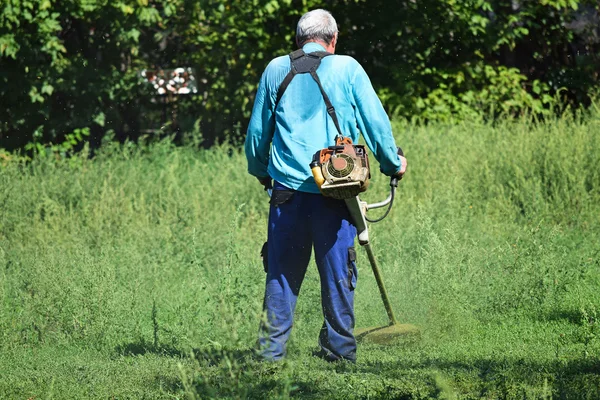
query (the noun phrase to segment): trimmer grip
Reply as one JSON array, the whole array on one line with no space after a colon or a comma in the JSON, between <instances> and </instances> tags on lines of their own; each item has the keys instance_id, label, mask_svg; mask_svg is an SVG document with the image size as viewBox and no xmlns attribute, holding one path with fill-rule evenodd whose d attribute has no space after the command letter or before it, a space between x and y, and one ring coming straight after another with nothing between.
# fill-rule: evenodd
<instances>
[{"instance_id":1,"label":"trimmer grip","mask_svg":"<svg viewBox=\"0 0 600 400\"><path fill-rule=\"evenodd\" d=\"M397 187L398 185L399 180L403 179L402 178L402 176L392 176L390 182L390 186L393 187ZM403 151L401 147L397 147L397 154L400 156L404 157L404 155Z\"/></svg>"}]
</instances>

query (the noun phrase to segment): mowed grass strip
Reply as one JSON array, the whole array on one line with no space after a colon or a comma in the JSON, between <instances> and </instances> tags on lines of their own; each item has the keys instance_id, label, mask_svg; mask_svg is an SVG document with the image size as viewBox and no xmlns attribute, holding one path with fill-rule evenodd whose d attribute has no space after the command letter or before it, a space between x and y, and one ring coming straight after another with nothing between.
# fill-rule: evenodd
<instances>
[{"instance_id":1,"label":"mowed grass strip","mask_svg":"<svg viewBox=\"0 0 600 400\"><path fill-rule=\"evenodd\" d=\"M410 163L389 218L371 226L372 244L398 319L419 326L421 335L401 338L391 346L360 343L357 364L329 364L311 356L322 321L317 270L311 265L301 292L287 361L274 364L258 362L251 356L260 320L264 278L259 252L266 237L268 199L255 180L246 174L245 156L237 149L222 145L208 150L172 146L166 142L143 145L107 145L95 159L36 160L28 164L8 163L0 168L0 398L40 398L340 398L599 398L600 386L600 115L592 114L582 118L565 118L536 124L525 121L499 121L492 125L472 123L423 127L395 124L395 131ZM359 249L359 278L356 296L357 327L384 326L388 321L365 254ZM376 161L372 159L374 183L363 197L372 202L386 197L389 179L378 173Z\"/></svg>"}]
</instances>

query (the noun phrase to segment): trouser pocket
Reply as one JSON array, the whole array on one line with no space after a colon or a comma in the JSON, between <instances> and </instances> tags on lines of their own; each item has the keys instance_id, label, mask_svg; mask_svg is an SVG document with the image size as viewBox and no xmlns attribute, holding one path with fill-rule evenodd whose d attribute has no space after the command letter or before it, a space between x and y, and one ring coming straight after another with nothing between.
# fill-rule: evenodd
<instances>
[{"instance_id":1,"label":"trouser pocket","mask_svg":"<svg viewBox=\"0 0 600 400\"><path fill-rule=\"evenodd\" d=\"M358 275L356 264L356 251L354 247L350 247L348 250L348 286L350 290L354 290L356 287Z\"/></svg>"},{"instance_id":2,"label":"trouser pocket","mask_svg":"<svg viewBox=\"0 0 600 400\"><path fill-rule=\"evenodd\" d=\"M272 191L271 199L270 200L270 204L276 207L281 205L289 201L293 196L295 192L294 190L288 189L276 189Z\"/></svg>"}]
</instances>

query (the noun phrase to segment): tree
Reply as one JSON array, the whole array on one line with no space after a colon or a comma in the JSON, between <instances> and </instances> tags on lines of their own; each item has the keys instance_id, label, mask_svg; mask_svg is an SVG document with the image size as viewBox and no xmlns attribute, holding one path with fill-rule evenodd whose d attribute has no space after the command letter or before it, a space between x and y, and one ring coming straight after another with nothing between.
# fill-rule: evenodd
<instances>
[{"instance_id":1,"label":"tree","mask_svg":"<svg viewBox=\"0 0 600 400\"><path fill-rule=\"evenodd\" d=\"M136 139L150 128L166 134L173 132L167 121L176 119L178 131L195 132L207 146L218 140L240 140L244 135L257 83L268 61L293 50L295 24L304 12L323 5L315 0L253 0L243 1L203 0L4 0L0 15L0 148L42 148L52 142L65 151L77 147L86 134L95 146L107 132L113 132L119 140ZM325 7L332 11L340 26L339 52L352 55L364 65L390 114L424 120L451 119L502 113L515 114L527 109L543 113L553 91L566 86L570 103L582 105L600 72L598 30L598 4L591 0L545 0L537 2L506 0L405 0L394 2L379 0L330 0ZM140 70L190 67L194 68L199 92L166 104L140 78ZM587 24L577 24L583 16L591 15ZM166 117L164 111L176 113L178 118Z\"/></svg>"}]
</instances>

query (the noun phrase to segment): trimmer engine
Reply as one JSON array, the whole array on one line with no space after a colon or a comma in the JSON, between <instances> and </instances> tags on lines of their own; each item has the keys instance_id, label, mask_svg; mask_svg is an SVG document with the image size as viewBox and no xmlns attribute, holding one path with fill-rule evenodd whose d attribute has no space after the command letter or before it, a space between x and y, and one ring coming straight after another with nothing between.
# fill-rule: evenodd
<instances>
[{"instance_id":1,"label":"trimmer engine","mask_svg":"<svg viewBox=\"0 0 600 400\"><path fill-rule=\"evenodd\" d=\"M320 150L313 156L313 160L310 165L315 181L321 192L325 196L340 199L346 199L354 197L367 189L369 182L370 174L368 158L365 146L361 145L354 145L350 138L339 136L336 139L336 145Z\"/></svg>"}]
</instances>

